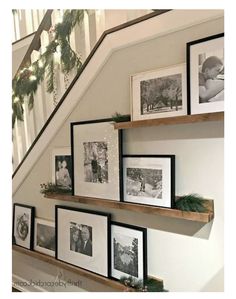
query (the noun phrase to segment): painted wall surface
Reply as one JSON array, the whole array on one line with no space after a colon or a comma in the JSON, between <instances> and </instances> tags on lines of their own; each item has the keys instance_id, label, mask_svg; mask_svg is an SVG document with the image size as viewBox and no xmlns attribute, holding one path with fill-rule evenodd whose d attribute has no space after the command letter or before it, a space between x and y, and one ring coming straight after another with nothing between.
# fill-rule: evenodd
<instances>
[{"instance_id":1,"label":"painted wall surface","mask_svg":"<svg viewBox=\"0 0 236 299\"><path fill-rule=\"evenodd\" d=\"M97 77L92 83L77 107L71 114L57 134L14 196L14 202L25 203L36 207L36 216L53 220L55 204L61 204L94 210L110 212L114 220L131 224L143 226L148 228L148 274L162 278L166 289L170 291L223 291L223 252L224 206L223 187L224 183L223 150L224 127L222 122L215 122L159 127L151 127L127 130L124 133L124 154L176 154L176 195L181 195L192 192L201 194L206 198L214 199L215 213L215 220L205 225L197 222L125 211L122 211L45 199L40 193L40 183L51 181L51 153L54 148L70 146L70 122L110 117L116 111L125 114L130 113L130 75L141 72L185 62L186 42L219 33L224 31L224 18L219 18L176 32L161 37L124 48L114 52ZM13 259L13 272L16 276L27 280L32 279L38 279L55 281L60 269L14 252ZM71 286L70 291L85 289L90 291L99 286L80 277L81 281L79 288ZM74 275L68 272L62 271L66 281L70 276L76 279ZM103 291L109 291L108 287L100 286ZM51 291L55 289L46 288Z\"/></svg>"}]
</instances>

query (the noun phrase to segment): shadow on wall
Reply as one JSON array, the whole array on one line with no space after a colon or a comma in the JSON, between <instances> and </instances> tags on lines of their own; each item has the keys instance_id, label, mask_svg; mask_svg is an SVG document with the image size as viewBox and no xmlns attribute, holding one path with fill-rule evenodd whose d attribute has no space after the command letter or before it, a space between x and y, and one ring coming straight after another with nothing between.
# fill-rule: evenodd
<instances>
[{"instance_id":1,"label":"shadow on wall","mask_svg":"<svg viewBox=\"0 0 236 299\"><path fill-rule=\"evenodd\" d=\"M201 290L201 292L224 292L224 268L222 267L208 282Z\"/></svg>"}]
</instances>

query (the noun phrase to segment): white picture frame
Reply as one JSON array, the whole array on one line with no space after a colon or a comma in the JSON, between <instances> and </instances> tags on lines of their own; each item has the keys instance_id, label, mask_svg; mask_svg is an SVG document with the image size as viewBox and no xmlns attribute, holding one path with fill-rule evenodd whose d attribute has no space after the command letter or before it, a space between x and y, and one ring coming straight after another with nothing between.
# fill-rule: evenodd
<instances>
[{"instance_id":1,"label":"white picture frame","mask_svg":"<svg viewBox=\"0 0 236 299\"><path fill-rule=\"evenodd\" d=\"M51 256L55 257L55 222L40 218L35 218L35 224L34 245L34 250Z\"/></svg>"}]
</instances>

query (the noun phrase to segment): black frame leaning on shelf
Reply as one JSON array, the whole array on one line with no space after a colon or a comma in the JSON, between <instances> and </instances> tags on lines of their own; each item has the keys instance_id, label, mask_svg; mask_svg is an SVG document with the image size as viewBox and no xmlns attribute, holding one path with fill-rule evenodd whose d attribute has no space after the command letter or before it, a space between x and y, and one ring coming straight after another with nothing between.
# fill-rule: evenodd
<instances>
[{"instance_id":1,"label":"black frame leaning on shelf","mask_svg":"<svg viewBox=\"0 0 236 299\"><path fill-rule=\"evenodd\" d=\"M34 244L34 226L35 212L35 208L36 207L18 203L14 203L13 208L13 221L12 234L13 244L32 250L33 250Z\"/></svg>"},{"instance_id":2,"label":"black frame leaning on shelf","mask_svg":"<svg viewBox=\"0 0 236 299\"><path fill-rule=\"evenodd\" d=\"M188 110L188 114L196 114L217 112L224 111L224 86L222 91L220 86L224 85L224 33L221 33L214 35L189 42L186 45L187 74L187 88ZM214 83L215 88L214 97L213 95L213 90L211 96L206 94L200 101L199 89L206 88L207 85L208 91L212 88ZM218 67L220 62L221 67L217 71L217 76L209 73L213 67ZM204 64L204 74L202 71L202 67ZM209 50L210 56L206 56ZM211 60L206 61L209 57ZM222 55L223 57L219 57L218 55ZM218 84L217 88L215 84Z\"/></svg>"},{"instance_id":3,"label":"black frame leaning on shelf","mask_svg":"<svg viewBox=\"0 0 236 299\"><path fill-rule=\"evenodd\" d=\"M56 226L55 240L56 244L55 257L59 260L105 277L110 277L110 228L111 214L75 208L66 206L56 205L55 208L55 228Z\"/></svg>"},{"instance_id":4,"label":"black frame leaning on shelf","mask_svg":"<svg viewBox=\"0 0 236 299\"><path fill-rule=\"evenodd\" d=\"M123 155L123 165L122 163L123 171L123 202L135 203L167 208L173 208L175 199L175 155ZM149 190L146 189L147 186Z\"/></svg>"},{"instance_id":5,"label":"black frame leaning on shelf","mask_svg":"<svg viewBox=\"0 0 236 299\"><path fill-rule=\"evenodd\" d=\"M127 276L127 278L130 276L137 281L142 281L144 282L147 278L148 273L147 260L147 229L142 227L112 221L111 224L111 275L113 279L120 280L121 277ZM126 262L129 258L129 263L125 263L122 261L121 256L126 254ZM115 244L115 236L116 238L116 247ZM135 246L135 250L132 250L134 247ZM124 271L122 271L122 266L123 268ZM125 259L125 256L122 258Z\"/></svg>"},{"instance_id":6,"label":"black frame leaning on shelf","mask_svg":"<svg viewBox=\"0 0 236 299\"><path fill-rule=\"evenodd\" d=\"M122 156L122 131L114 130L113 122L111 118L106 119L92 120L71 123L71 142L72 166L72 194L80 196L109 199L111 200L120 201L122 194L121 164Z\"/></svg>"}]
</instances>

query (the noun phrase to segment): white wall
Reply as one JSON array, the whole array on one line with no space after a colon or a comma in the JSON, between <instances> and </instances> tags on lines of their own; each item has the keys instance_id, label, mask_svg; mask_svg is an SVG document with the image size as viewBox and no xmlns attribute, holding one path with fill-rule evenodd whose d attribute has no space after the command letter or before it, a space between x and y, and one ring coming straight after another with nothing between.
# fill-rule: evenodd
<instances>
[{"instance_id":1,"label":"white wall","mask_svg":"<svg viewBox=\"0 0 236 299\"><path fill-rule=\"evenodd\" d=\"M214 199L215 209L215 219L210 223L205 225L200 223L145 214L94 207L81 204L61 202L43 198L39 192L41 183L51 181L51 151L56 147L70 146L69 123L76 121L109 117L116 111L125 114L129 113L130 99L129 79L131 74L179 63L185 62L185 48L186 42L225 31L223 18L218 18L189 28L118 50L110 57L77 106L50 144L23 183L14 195L13 201L30 204L36 207L36 216L54 220L54 204L66 204L77 207L110 212L114 220L148 227L148 260L149 274L164 279L165 288L171 291L223 291L223 209L224 205L223 190L223 138L224 130L222 122L218 122L144 128L125 130L124 135L124 152L128 154L142 153L147 154L176 154L176 194L180 195L192 192L199 193L205 197ZM13 273L27 280L30 278L55 281L58 272L57 268L15 252L13 259ZM81 288L91 290L95 284L81 277L82 283ZM66 272L67 279L72 274ZM110 289L100 286L105 291Z\"/></svg>"}]
</instances>

